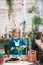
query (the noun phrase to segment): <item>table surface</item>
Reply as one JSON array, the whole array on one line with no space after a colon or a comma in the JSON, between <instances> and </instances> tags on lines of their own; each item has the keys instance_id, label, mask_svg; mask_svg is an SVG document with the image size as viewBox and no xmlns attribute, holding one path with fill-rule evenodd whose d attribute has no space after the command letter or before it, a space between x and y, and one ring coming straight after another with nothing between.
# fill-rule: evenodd
<instances>
[{"instance_id":1,"label":"table surface","mask_svg":"<svg viewBox=\"0 0 43 65\"><path fill-rule=\"evenodd\" d=\"M38 64L31 62L25 61L21 60L23 61L20 60L16 61L5 62L6 59L8 59L7 57L4 61L3 64L0 64L1 65L13 65L11 64L16 65L38 65ZM39 64L39 65L43 65L43 64ZM16 57L18 57L17 55ZM11 56L12 56L12 55L11 54ZM22 55L22 57L23 57L23 56ZM24 57L25 57L25 56L24 55Z\"/></svg>"},{"instance_id":2,"label":"table surface","mask_svg":"<svg viewBox=\"0 0 43 65\"><path fill-rule=\"evenodd\" d=\"M13 55L15 56L10 55L10 58L6 58L5 59L2 65L13 65L11 64L16 65L28 65L33 64L33 62L29 62L25 60L23 60L25 61L21 60L21 57L24 58L27 56L25 55L24 57L24 55L19 57L18 55ZM16 57L20 59L20 60L16 61L11 61L5 62L6 59L14 58L15 57Z\"/></svg>"},{"instance_id":3,"label":"table surface","mask_svg":"<svg viewBox=\"0 0 43 65\"><path fill-rule=\"evenodd\" d=\"M16 65L28 65L33 64L33 62L23 61L13 61L15 62L7 63L3 63L3 65L13 65L11 64Z\"/></svg>"}]
</instances>

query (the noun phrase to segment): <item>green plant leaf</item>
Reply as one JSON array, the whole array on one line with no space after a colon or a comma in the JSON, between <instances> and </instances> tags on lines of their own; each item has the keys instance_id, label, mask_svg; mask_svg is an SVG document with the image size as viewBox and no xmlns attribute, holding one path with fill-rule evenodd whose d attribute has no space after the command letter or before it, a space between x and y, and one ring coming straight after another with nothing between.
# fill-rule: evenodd
<instances>
[{"instance_id":1,"label":"green plant leaf","mask_svg":"<svg viewBox=\"0 0 43 65\"><path fill-rule=\"evenodd\" d=\"M28 13L32 13L32 9L30 9L29 8Z\"/></svg>"},{"instance_id":2,"label":"green plant leaf","mask_svg":"<svg viewBox=\"0 0 43 65\"><path fill-rule=\"evenodd\" d=\"M36 15L32 18L32 27L35 28L35 30L38 30L39 25L42 25L43 24L42 20L43 22L43 20L40 16ZM34 27L34 26L35 26L36 27Z\"/></svg>"},{"instance_id":3,"label":"green plant leaf","mask_svg":"<svg viewBox=\"0 0 43 65\"><path fill-rule=\"evenodd\" d=\"M21 50L23 50L25 49L21 47L23 46L20 47L16 49L23 51Z\"/></svg>"},{"instance_id":4,"label":"green plant leaf","mask_svg":"<svg viewBox=\"0 0 43 65\"><path fill-rule=\"evenodd\" d=\"M41 24L42 20L42 18L40 18L40 16L35 15L32 20L33 22L33 24L37 25Z\"/></svg>"},{"instance_id":5,"label":"green plant leaf","mask_svg":"<svg viewBox=\"0 0 43 65\"><path fill-rule=\"evenodd\" d=\"M37 9L35 8L37 7L33 6L28 10L28 13L31 13Z\"/></svg>"}]
</instances>

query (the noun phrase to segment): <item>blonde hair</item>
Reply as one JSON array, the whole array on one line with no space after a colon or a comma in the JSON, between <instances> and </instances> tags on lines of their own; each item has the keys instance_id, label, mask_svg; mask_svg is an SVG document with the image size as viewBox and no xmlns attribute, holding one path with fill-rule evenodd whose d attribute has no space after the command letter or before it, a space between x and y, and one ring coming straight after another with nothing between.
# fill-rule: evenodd
<instances>
[{"instance_id":1,"label":"blonde hair","mask_svg":"<svg viewBox=\"0 0 43 65\"><path fill-rule=\"evenodd\" d=\"M20 28L14 28L12 31L12 39L14 37L14 33L18 30L19 31L19 35L21 38L21 32Z\"/></svg>"}]
</instances>

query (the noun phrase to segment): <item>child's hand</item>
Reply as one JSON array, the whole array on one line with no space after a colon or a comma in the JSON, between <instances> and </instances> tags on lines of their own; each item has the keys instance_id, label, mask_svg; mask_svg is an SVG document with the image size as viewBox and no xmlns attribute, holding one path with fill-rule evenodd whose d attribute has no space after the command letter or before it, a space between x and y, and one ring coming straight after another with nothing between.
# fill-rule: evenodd
<instances>
[{"instance_id":1,"label":"child's hand","mask_svg":"<svg viewBox=\"0 0 43 65\"><path fill-rule=\"evenodd\" d=\"M12 46L11 51L14 50L14 46L13 48Z\"/></svg>"},{"instance_id":2,"label":"child's hand","mask_svg":"<svg viewBox=\"0 0 43 65\"><path fill-rule=\"evenodd\" d=\"M26 46L24 45L22 45L22 48L26 48Z\"/></svg>"},{"instance_id":3,"label":"child's hand","mask_svg":"<svg viewBox=\"0 0 43 65\"><path fill-rule=\"evenodd\" d=\"M21 51L25 49L21 46L18 48L17 49Z\"/></svg>"}]
</instances>

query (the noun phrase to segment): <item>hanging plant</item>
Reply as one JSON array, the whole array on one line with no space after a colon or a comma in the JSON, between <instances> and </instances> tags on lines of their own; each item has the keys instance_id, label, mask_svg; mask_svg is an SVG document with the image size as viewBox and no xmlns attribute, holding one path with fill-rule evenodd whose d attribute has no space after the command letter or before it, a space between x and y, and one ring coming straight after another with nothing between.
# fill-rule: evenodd
<instances>
[{"instance_id":1,"label":"hanging plant","mask_svg":"<svg viewBox=\"0 0 43 65\"><path fill-rule=\"evenodd\" d=\"M28 13L32 13L36 11L37 7L33 6L30 8L29 7Z\"/></svg>"},{"instance_id":2,"label":"hanging plant","mask_svg":"<svg viewBox=\"0 0 43 65\"><path fill-rule=\"evenodd\" d=\"M32 25L34 26L35 24L35 30L38 30L39 26L39 25L43 25L43 21L42 23L43 19L39 16L35 15L32 19Z\"/></svg>"},{"instance_id":3,"label":"hanging plant","mask_svg":"<svg viewBox=\"0 0 43 65\"><path fill-rule=\"evenodd\" d=\"M31 8L28 10L28 13L32 13L33 12Z\"/></svg>"},{"instance_id":4,"label":"hanging plant","mask_svg":"<svg viewBox=\"0 0 43 65\"><path fill-rule=\"evenodd\" d=\"M10 16L12 12L12 4L13 0L6 0L8 7L8 16L10 20Z\"/></svg>"}]
</instances>

